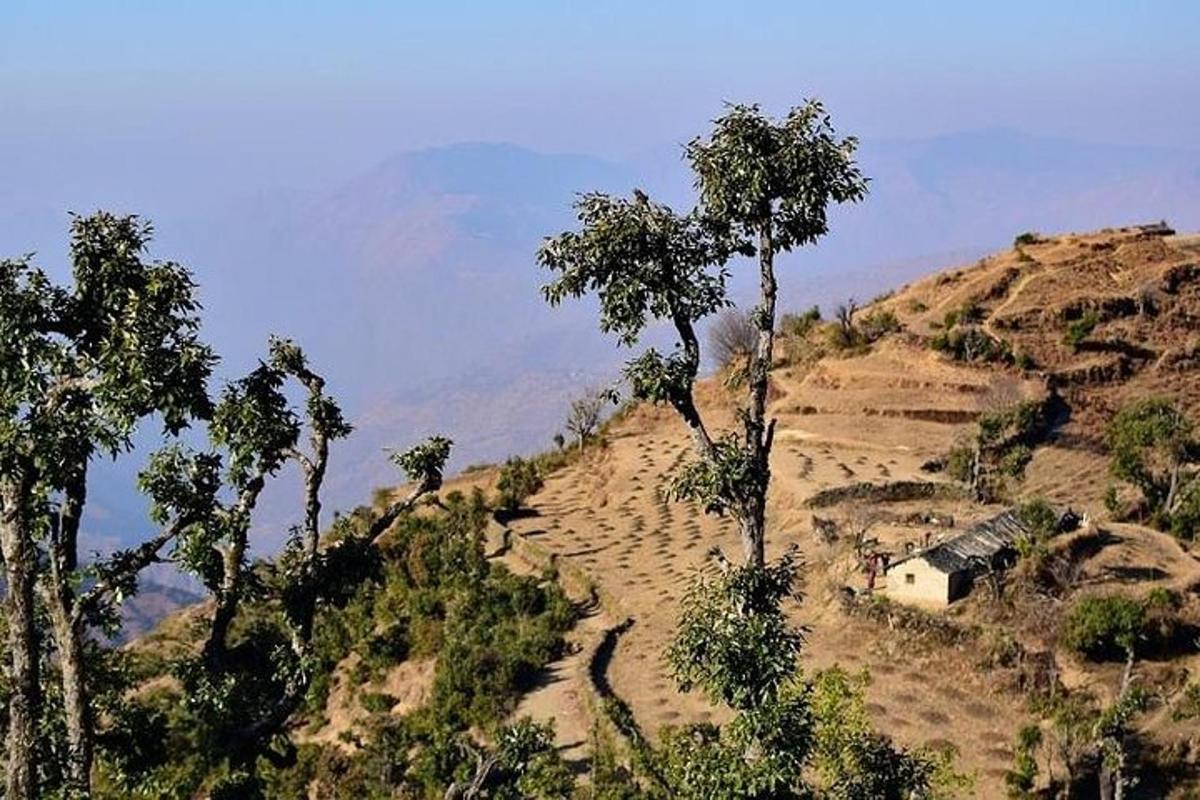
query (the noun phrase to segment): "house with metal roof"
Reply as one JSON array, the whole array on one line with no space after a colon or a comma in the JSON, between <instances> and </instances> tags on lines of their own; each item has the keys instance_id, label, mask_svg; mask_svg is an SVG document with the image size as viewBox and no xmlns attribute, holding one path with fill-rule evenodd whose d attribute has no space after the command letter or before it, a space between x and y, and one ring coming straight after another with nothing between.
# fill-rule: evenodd
<instances>
[{"instance_id":1,"label":"house with metal roof","mask_svg":"<svg viewBox=\"0 0 1200 800\"><path fill-rule=\"evenodd\" d=\"M977 577L992 570L1009 568L1015 561L1017 540L1032 533L1015 510L1009 509L993 517L974 524L962 532L891 562L886 569L886 593L895 600L944 606L967 595Z\"/></svg>"}]
</instances>

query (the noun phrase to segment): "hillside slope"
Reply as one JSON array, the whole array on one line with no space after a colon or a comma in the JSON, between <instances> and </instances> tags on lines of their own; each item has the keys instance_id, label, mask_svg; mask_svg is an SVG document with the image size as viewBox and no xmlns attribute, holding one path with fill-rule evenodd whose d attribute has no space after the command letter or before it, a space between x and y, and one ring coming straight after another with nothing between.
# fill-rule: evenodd
<instances>
[{"instance_id":1,"label":"hillside slope","mask_svg":"<svg viewBox=\"0 0 1200 800\"><path fill-rule=\"evenodd\" d=\"M1186 546L1165 534L1141 526L1109 522L1102 499L1110 480L1102 432L1112 412L1132 398L1165 393L1197 414L1200 365L1193 324L1200 310L1200 237L1179 237L1157 229L1130 228L1079 235L1022 237L1020 244L968 267L924 278L860 310L860 326L889 312L896 323L872 344L837 350L821 330L780 337L769 410L777 419L769 513L768 556L795 545L805 560L803 595L793 614L809 631L802 669L808 672L836 665L869 674L868 707L877 728L909 746L954 747L960 767L975 775L975 797L1003 797L1017 730L1037 720L1029 701L1046 686L1105 703L1118 691L1120 664L1081 660L1060 644L1063 617L1081 596L1114 592L1144 598L1154 589L1169 590L1187 630L1200 630L1200 563ZM598 692L610 690L627 702L640 726L653 735L664 726L723 717L700 697L679 693L662 660L687 586L714 546L732 555L740 550L733 524L666 497L672 472L691 452L686 429L670 410L640 404L609 423L601 440L554 472L507 528L490 527L488 552L519 575L552 565L568 593L587 612L570 636L567 651L525 695L515 713L555 721L561 752L581 774L586 771ZM1014 578L1001 603L981 588L946 610L913 610L872 597L853 540L860 531L879 550L900 554L930 533L936 537L996 513L1002 506L975 504L939 465L954 446L972 435L980 415L1026 401L1056 409L1049 432L1034 451L1024 479L1008 486L1011 502L1039 494L1084 513L1093 522L1056 544L1071 572L1057 592ZM1156 702L1136 721L1148 750L1174 754L1181 773L1146 782L1151 792L1194 781L1199 724L1175 716L1191 676L1200 674L1200 655L1192 646L1138 663L1138 680L1155 691ZM323 719L303 740L353 751L354 733L366 735L366 713L353 695L353 655L340 665ZM1013 358L966 363L932 346L949 329L960 330L969 327L1005 343ZM430 692L431 664L415 660L396 665L379 685L399 699L391 714L405 714ZM698 400L714 427L732 427L739 394L714 377L698 387ZM498 470L482 468L447 482L445 491L493 490ZM816 535L816 518L831 520L841 535L833 539ZM1086 334L1066 340L1071 325L1094 316Z\"/></svg>"},{"instance_id":2,"label":"hillside slope","mask_svg":"<svg viewBox=\"0 0 1200 800\"><path fill-rule=\"evenodd\" d=\"M860 312L892 311L903 327L860 355L826 355L813 363L778 363L774 372L772 413L778 417L769 520L771 550L797 545L807 561L806 597L795 614L810 629L805 670L835 665L869 670L871 708L881 729L908 744L954 744L961 764L977 774L977 796L1001 795L1016 730L1030 721L1013 670L980 670L986 647L973 635L913 632L902 617L853 616L842 609L843 586L862 591L866 580L845 541L825 545L812 532L813 513L834 518L845 528L873 518L870 535L895 552L921 535L914 518L953 517L959 525L996 512L955 497L946 477L922 469L972 432L978 414L1058 391L1070 410L1035 456L1017 496L1041 494L1101 519L1108 477L1101 432L1110 414L1130 397L1170 393L1195 411L1199 393L1193 314L1200 312L1196 240L1125 229L1047 238L984 259L974 266L924 279ZM671 472L690 452L686 430L670 411L641 406L608 430L607 445L553 476L531 503L536 513L513 523L513 532L591 576L609 601L608 614L633 619L607 666L606 677L648 731L719 714L698 697L678 693L661 659L674 627L681 594L713 545L735 554L739 545L732 524L665 498ZM1081 591L1125 590L1141 594L1156 586L1190 590L1200 576L1196 560L1169 537L1144 528L1104 525L1117 534L1082 566ZM1009 342L1027 368L959 363L929 347L949 312L972 304L982 329ZM974 597L937 616L964 631L993 627L1006 630L1032 652L1054 650L1025 619L1005 619ZM878 486L907 481L948 484L932 498L883 504L870 494L815 510L806 505L819 492L865 482ZM1108 667L1077 663L1058 651L1063 683L1110 696L1118 676ZM702 404L725 425L731 424L734 396L713 381L701 393ZM1099 316L1095 328L1078 348L1064 343L1065 327L1093 308ZM1172 666L1173 670L1195 668L1193 656ZM1068 598L1052 601L1060 612Z\"/></svg>"}]
</instances>

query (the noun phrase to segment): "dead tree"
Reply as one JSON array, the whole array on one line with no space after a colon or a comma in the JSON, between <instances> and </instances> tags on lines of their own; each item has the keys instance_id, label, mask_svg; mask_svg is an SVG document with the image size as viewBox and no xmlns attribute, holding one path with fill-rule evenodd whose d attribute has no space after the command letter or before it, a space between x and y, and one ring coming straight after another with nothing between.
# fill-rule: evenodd
<instances>
[{"instance_id":1,"label":"dead tree","mask_svg":"<svg viewBox=\"0 0 1200 800\"><path fill-rule=\"evenodd\" d=\"M605 406L611 399L611 393L595 388L590 388L580 397L572 401L565 424L566 430L576 438L578 448L582 451L588 438L594 435L598 429L602 419Z\"/></svg>"}]
</instances>

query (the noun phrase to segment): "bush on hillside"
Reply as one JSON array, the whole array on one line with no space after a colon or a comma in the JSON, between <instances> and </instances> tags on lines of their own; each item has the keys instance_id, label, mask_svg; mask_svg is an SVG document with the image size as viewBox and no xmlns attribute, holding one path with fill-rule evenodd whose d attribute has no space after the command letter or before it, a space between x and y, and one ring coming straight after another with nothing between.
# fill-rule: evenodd
<instances>
[{"instance_id":1,"label":"bush on hillside","mask_svg":"<svg viewBox=\"0 0 1200 800\"><path fill-rule=\"evenodd\" d=\"M861 319L858 326L864 338L869 342L874 342L886 335L901 330L901 325L895 313L889 310L879 310L866 315Z\"/></svg>"},{"instance_id":2,"label":"bush on hillside","mask_svg":"<svg viewBox=\"0 0 1200 800\"><path fill-rule=\"evenodd\" d=\"M786 313L782 315L779 324L779 333L786 337L806 337L822 319L819 307L815 305L803 313Z\"/></svg>"},{"instance_id":3,"label":"bush on hillside","mask_svg":"<svg viewBox=\"0 0 1200 800\"><path fill-rule=\"evenodd\" d=\"M502 467L496 485L497 494L496 507L508 512L514 512L521 508L528 498L541 489L544 483L538 464L535 460L513 456L508 459Z\"/></svg>"},{"instance_id":4,"label":"bush on hillside","mask_svg":"<svg viewBox=\"0 0 1200 800\"><path fill-rule=\"evenodd\" d=\"M1065 619L1062 632L1062 641L1067 648L1092 660L1107 660L1122 659L1135 651L1145 638L1146 628L1146 611L1141 602L1119 595L1085 597L1076 602Z\"/></svg>"},{"instance_id":5,"label":"bush on hillside","mask_svg":"<svg viewBox=\"0 0 1200 800\"><path fill-rule=\"evenodd\" d=\"M1095 311L1088 311L1083 316L1069 324L1064 335L1064 343L1075 349L1093 332L1099 322L1099 318Z\"/></svg>"},{"instance_id":6,"label":"bush on hillside","mask_svg":"<svg viewBox=\"0 0 1200 800\"><path fill-rule=\"evenodd\" d=\"M993 338L980 328L976 327L956 328L941 332L930 340L931 349L947 354L957 361L987 363L1010 363L1012 359L1011 347L1005 341Z\"/></svg>"}]
</instances>

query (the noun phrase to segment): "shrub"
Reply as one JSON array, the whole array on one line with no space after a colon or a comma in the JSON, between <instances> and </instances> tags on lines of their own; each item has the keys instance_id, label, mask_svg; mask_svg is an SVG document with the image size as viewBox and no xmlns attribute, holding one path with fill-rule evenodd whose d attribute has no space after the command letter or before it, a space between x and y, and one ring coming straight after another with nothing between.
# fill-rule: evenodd
<instances>
[{"instance_id":1,"label":"shrub","mask_svg":"<svg viewBox=\"0 0 1200 800\"><path fill-rule=\"evenodd\" d=\"M957 361L991 363L1006 363L1012 361L1011 349L1007 342L993 338L978 327L958 328L940 333L929 341L931 348L949 355Z\"/></svg>"},{"instance_id":2,"label":"shrub","mask_svg":"<svg viewBox=\"0 0 1200 800\"><path fill-rule=\"evenodd\" d=\"M1036 244L1042 241L1041 235L1035 232L1027 231L1016 236L1014 240L1014 247L1019 248L1023 246Z\"/></svg>"},{"instance_id":3,"label":"shrub","mask_svg":"<svg viewBox=\"0 0 1200 800\"><path fill-rule=\"evenodd\" d=\"M1027 725L1018 732L1014 749L1013 767L1005 773L1005 780L1010 798L1032 798L1039 770L1037 759L1037 750L1042 746L1043 738L1041 729L1036 725Z\"/></svg>"},{"instance_id":4,"label":"shrub","mask_svg":"<svg viewBox=\"0 0 1200 800\"><path fill-rule=\"evenodd\" d=\"M1169 520L1169 531L1178 538L1189 541L1195 540L1200 532L1200 486L1193 484L1184 492Z\"/></svg>"},{"instance_id":5,"label":"shrub","mask_svg":"<svg viewBox=\"0 0 1200 800\"><path fill-rule=\"evenodd\" d=\"M782 314L779 325L779 331L781 335L789 337L806 337L822 319L819 307L815 305L801 314L791 313Z\"/></svg>"},{"instance_id":6,"label":"shrub","mask_svg":"<svg viewBox=\"0 0 1200 800\"><path fill-rule=\"evenodd\" d=\"M360 702L363 708L368 712L374 714L382 714L389 713L396 704L396 698L386 693L374 692L368 692L361 695Z\"/></svg>"},{"instance_id":7,"label":"shrub","mask_svg":"<svg viewBox=\"0 0 1200 800\"><path fill-rule=\"evenodd\" d=\"M864 338L869 342L874 342L886 335L901 330L901 325L894 312L887 310L879 310L864 316L858 326Z\"/></svg>"},{"instance_id":8,"label":"shrub","mask_svg":"<svg viewBox=\"0 0 1200 800\"><path fill-rule=\"evenodd\" d=\"M1171 713L1172 720L1178 722L1194 719L1200 716L1200 683L1190 682L1185 687L1179 699L1175 703Z\"/></svg>"},{"instance_id":9,"label":"shrub","mask_svg":"<svg viewBox=\"0 0 1200 800\"><path fill-rule=\"evenodd\" d=\"M1036 362L1028 352L1021 352L1016 355L1014 361L1015 365L1020 369L1025 371L1029 371L1036 368Z\"/></svg>"},{"instance_id":10,"label":"shrub","mask_svg":"<svg viewBox=\"0 0 1200 800\"><path fill-rule=\"evenodd\" d=\"M504 511L513 512L521 508L527 499L542 488L544 483L537 462L516 456L509 458L501 468L496 487L497 491L496 506Z\"/></svg>"},{"instance_id":11,"label":"shrub","mask_svg":"<svg viewBox=\"0 0 1200 800\"><path fill-rule=\"evenodd\" d=\"M947 456L945 468L946 474L954 480L964 483L969 483L972 478L972 466L974 462L974 449L971 445L964 443L955 446Z\"/></svg>"},{"instance_id":12,"label":"shrub","mask_svg":"<svg viewBox=\"0 0 1200 800\"><path fill-rule=\"evenodd\" d=\"M1065 646L1079 654L1093 660L1105 660L1122 658L1134 651L1145 636L1146 612L1142 604L1135 600L1119 595L1085 597L1072 607L1064 622L1062 640Z\"/></svg>"},{"instance_id":13,"label":"shrub","mask_svg":"<svg viewBox=\"0 0 1200 800\"><path fill-rule=\"evenodd\" d=\"M1048 541L1058 532L1058 515L1044 498L1033 498L1021 504L1017 510L1017 516L1029 531L1027 535L1019 538L1015 544L1020 555L1024 558L1037 558L1046 556Z\"/></svg>"},{"instance_id":14,"label":"shrub","mask_svg":"<svg viewBox=\"0 0 1200 800\"><path fill-rule=\"evenodd\" d=\"M1064 336L1064 343L1075 349L1094 331L1099 322L1099 318L1095 311L1088 311L1080 318L1070 323Z\"/></svg>"},{"instance_id":15,"label":"shrub","mask_svg":"<svg viewBox=\"0 0 1200 800\"><path fill-rule=\"evenodd\" d=\"M976 300L968 300L963 303L958 312L957 319L960 324L976 324L982 321L985 315L982 307Z\"/></svg>"}]
</instances>

